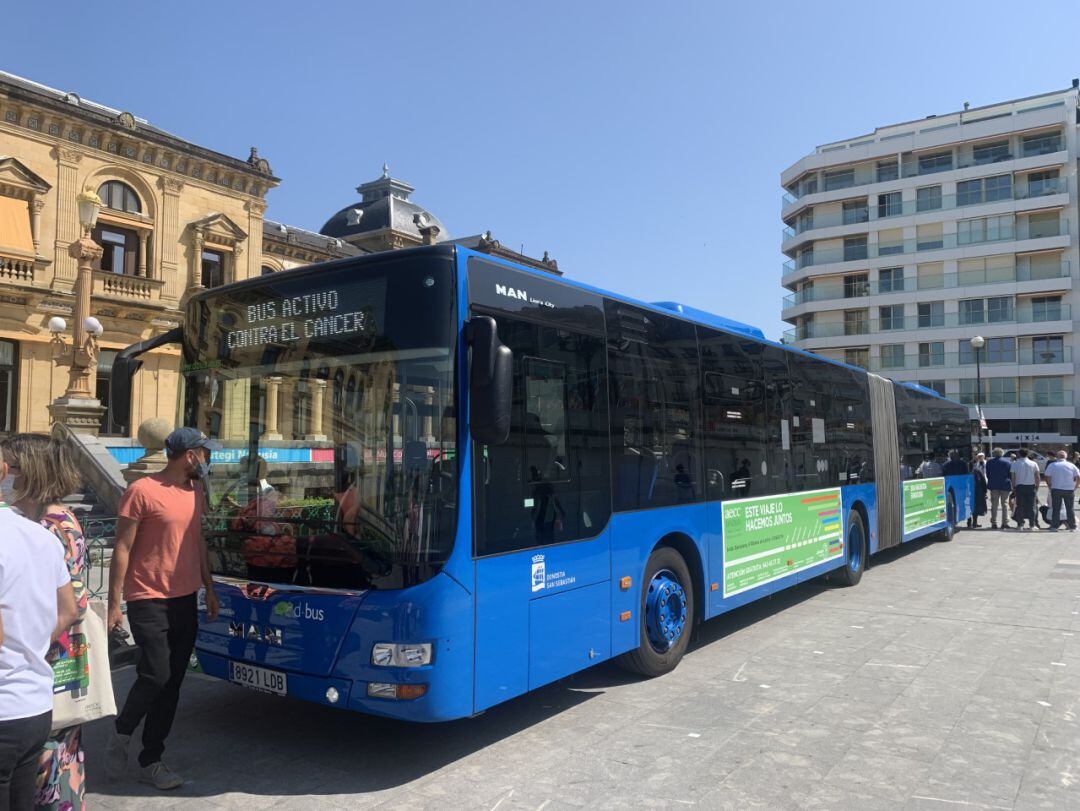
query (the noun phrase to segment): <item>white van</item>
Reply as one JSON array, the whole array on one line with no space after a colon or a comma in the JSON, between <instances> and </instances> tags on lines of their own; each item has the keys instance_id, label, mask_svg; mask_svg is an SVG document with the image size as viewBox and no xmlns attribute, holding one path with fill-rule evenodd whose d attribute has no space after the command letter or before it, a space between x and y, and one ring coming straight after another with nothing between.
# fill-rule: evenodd
<instances>
[{"instance_id":1,"label":"white van","mask_svg":"<svg viewBox=\"0 0 1080 811\"><path fill-rule=\"evenodd\" d=\"M1038 451L1028 448L1028 457L1039 464L1040 473L1044 472L1047 465L1051 460L1043 454ZM1011 454L1018 454L1019 448L1004 448L1004 456L1007 457Z\"/></svg>"}]
</instances>

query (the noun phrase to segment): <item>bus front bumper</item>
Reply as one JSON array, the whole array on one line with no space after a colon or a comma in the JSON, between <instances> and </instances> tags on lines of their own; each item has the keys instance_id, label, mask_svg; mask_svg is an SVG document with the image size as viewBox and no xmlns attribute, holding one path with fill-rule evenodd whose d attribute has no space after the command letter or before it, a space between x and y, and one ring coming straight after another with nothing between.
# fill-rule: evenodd
<instances>
[{"instance_id":1,"label":"bus front bumper","mask_svg":"<svg viewBox=\"0 0 1080 811\"><path fill-rule=\"evenodd\" d=\"M425 722L448 720L455 716L446 716L438 711L427 692L417 698L382 698L368 696L369 681L353 681L332 676L317 676L265 667L245 659L232 659L197 649L196 653L201 671L207 675L262 693L291 697L331 707L410 721ZM265 679L264 671L272 677L263 683L249 676L253 670ZM387 673L387 683L396 676L392 673ZM412 678L402 684L417 684ZM238 666L242 669L239 674L233 670ZM285 677L282 682L277 676ZM246 674L247 679L239 678Z\"/></svg>"}]
</instances>

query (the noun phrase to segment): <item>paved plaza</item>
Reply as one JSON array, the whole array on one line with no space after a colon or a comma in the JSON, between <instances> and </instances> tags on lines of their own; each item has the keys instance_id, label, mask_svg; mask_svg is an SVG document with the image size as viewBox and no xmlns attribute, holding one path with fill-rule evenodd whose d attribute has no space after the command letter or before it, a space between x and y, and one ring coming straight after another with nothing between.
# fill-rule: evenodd
<instances>
[{"instance_id":1,"label":"paved plaza","mask_svg":"<svg viewBox=\"0 0 1080 811\"><path fill-rule=\"evenodd\" d=\"M109 784L100 771L106 723L91 725L86 736L91 809L208 808L474 808L478 809L641 808L846 808L857 809L1080 808L1080 533L961 531L952 543L917 542L876 558L859 586L848 590L815 581L707 623L680 668L664 678L641 682L606 664L465 721L429 726L398 723L257 694L197 674L188 680L167 758L189 781L177 792L160 794L131 780ZM117 673L118 698L125 694L132 677L131 668Z\"/></svg>"}]
</instances>

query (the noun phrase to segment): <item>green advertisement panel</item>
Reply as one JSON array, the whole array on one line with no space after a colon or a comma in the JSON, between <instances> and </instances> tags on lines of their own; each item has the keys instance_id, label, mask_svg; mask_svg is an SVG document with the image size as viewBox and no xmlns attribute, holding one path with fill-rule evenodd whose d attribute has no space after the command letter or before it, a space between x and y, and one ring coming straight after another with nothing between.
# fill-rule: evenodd
<instances>
[{"instance_id":1,"label":"green advertisement panel","mask_svg":"<svg viewBox=\"0 0 1080 811\"><path fill-rule=\"evenodd\" d=\"M723 503L724 598L728 597L787 575L842 556L844 552L840 488L758 497Z\"/></svg>"},{"instance_id":2,"label":"green advertisement panel","mask_svg":"<svg viewBox=\"0 0 1080 811\"><path fill-rule=\"evenodd\" d=\"M907 480L903 482L903 499L904 535L946 521L945 479L941 478Z\"/></svg>"}]
</instances>

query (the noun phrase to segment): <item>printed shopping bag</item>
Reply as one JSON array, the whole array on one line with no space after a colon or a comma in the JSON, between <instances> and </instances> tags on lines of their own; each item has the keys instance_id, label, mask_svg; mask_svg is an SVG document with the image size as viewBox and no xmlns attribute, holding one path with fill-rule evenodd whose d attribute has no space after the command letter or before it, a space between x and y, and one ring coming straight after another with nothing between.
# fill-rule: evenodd
<instances>
[{"instance_id":1,"label":"printed shopping bag","mask_svg":"<svg viewBox=\"0 0 1080 811\"><path fill-rule=\"evenodd\" d=\"M101 601L91 601L82 621L61 641L60 654L53 662L54 682L54 704L52 720L53 729L57 730L116 714L116 706L113 692L108 654L108 636L106 631L105 604Z\"/></svg>"}]
</instances>

